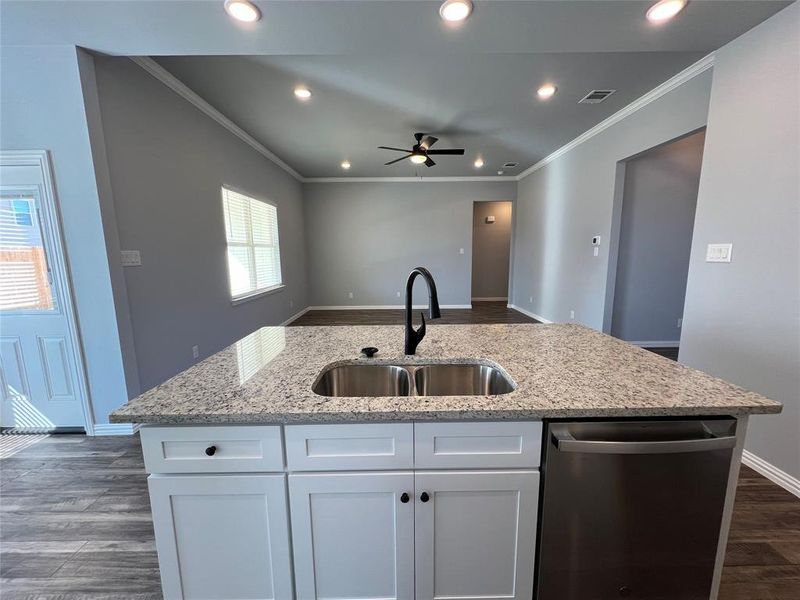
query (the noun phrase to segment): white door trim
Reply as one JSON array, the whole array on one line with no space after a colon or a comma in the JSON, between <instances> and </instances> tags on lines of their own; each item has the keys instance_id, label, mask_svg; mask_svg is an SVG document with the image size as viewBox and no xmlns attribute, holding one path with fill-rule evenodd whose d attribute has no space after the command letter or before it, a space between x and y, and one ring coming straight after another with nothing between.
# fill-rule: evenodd
<instances>
[{"instance_id":1,"label":"white door trim","mask_svg":"<svg viewBox=\"0 0 800 600\"><path fill-rule=\"evenodd\" d=\"M45 150L14 151L2 150L0 154L0 166L19 167L38 167L41 171L44 184L41 193L41 201L45 209L43 217L46 221L46 234L49 238L52 262L49 266L54 277L58 279L58 286L62 293L61 301L68 324L70 348L75 358L76 393L79 397L83 413L86 435L94 435L94 419L86 379L85 368L79 330L74 307L74 298L62 234L60 210L55 190L54 178L49 153Z\"/></svg>"}]
</instances>

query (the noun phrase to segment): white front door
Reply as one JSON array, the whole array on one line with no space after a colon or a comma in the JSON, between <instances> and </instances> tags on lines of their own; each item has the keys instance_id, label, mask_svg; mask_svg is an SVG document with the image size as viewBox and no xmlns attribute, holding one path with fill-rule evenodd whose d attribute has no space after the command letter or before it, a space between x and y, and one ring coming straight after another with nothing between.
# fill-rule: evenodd
<instances>
[{"instance_id":1,"label":"white front door","mask_svg":"<svg viewBox=\"0 0 800 600\"><path fill-rule=\"evenodd\" d=\"M35 430L86 426L84 386L72 310L55 201L45 153L21 154L0 152L0 382L2 393L0 400L0 423L3 427Z\"/></svg>"}]
</instances>

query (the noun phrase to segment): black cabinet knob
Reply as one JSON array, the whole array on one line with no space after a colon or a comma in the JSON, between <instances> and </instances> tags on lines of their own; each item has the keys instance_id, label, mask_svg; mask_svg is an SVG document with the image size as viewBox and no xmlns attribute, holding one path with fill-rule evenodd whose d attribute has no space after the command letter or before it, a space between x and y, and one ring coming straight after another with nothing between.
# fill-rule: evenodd
<instances>
[{"instance_id":1,"label":"black cabinet knob","mask_svg":"<svg viewBox=\"0 0 800 600\"><path fill-rule=\"evenodd\" d=\"M404 492L405 493L402 493L400 497L400 501L403 503L408 503L410 499L409 494Z\"/></svg>"},{"instance_id":2,"label":"black cabinet knob","mask_svg":"<svg viewBox=\"0 0 800 600\"><path fill-rule=\"evenodd\" d=\"M216 446L213 445L208 447L205 450L205 454L208 456L214 456L217 450Z\"/></svg>"},{"instance_id":3,"label":"black cabinet knob","mask_svg":"<svg viewBox=\"0 0 800 600\"><path fill-rule=\"evenodd\" d=\"M420 494L420 499L424 504L424 502L428 502L429 498L430 498L428 493L426 492L422 492L421 496Z\"/></svg>"}]
</instances>

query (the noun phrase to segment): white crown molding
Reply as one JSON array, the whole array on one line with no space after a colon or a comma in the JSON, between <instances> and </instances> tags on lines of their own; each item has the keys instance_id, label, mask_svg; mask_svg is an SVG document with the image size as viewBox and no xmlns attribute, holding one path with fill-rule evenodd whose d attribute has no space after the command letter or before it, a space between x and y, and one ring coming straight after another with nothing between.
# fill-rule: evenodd
<instances>
[{"instance_id":1,"label":"white crown molding","mask_svg":"<svg viewBox=\"0 0 800 600\"><path fill-rule=\"evenodd\" d=\"M713 52L696 62L612 115L525 170L516 177L517 182L521 180L588 140L661 97L713 66L715 57Z\"/></svg>"},{"instance_id":2,"label":"white crown molding","mask_svg":"<svg viewBox=\"0 0 800 600\"><path fill-rule=\"evenodd\" d=\"M517 181L517 176L454 176L450 177L324 177L318 178L314 177L302 178L303 183L427 183L450 182L487 182L510 181Z\"/></svg>"},{"instance_id":3,"label":"white crown molding","mask_svg":"<svg viewBox=\"0 0 800 600\"><path fill-rule=\"evenodd\" d=\"M279 326L286 326L299 318L311 309L310 307L306 307L289 318L280 324Z\"/></svg>"},{"instance_id":4,"label":"white crown molding","mask_svg":"<svg viewBox=\"0 0 800 600\"><path fill-rule=\"evenodd\" d=\"M151 75L196 107L202 112L242 140L266 158L285 171L298 181L303 181L303 177L296 171L214 107L161 66L150 57L130 57L131 60Z\"/></svg>"},{"instance_id":5,"label":"white crown molding","mask_svg":"<svg viewBox=\"0 0 800 600\"><path fill-rule=\"evenodd\" d=\"M109 424L94 424L94 435L97 436L122 435L132 435L137 432L140 426L139 424L120 423L118 424L111 423Z\"/></svg>"},{"instance_id":6,"label":"white crown molding","mask_svg":"<svg viewBox=\"0 0 800 600\"><path fill-rule=\"evenodd\" d=\"M796 478L747 450L744 450L742 456L742 463L753 469L768 479L799 498L800 498L800 479Z\"/></svg>"},{"instance_id":7,"label":"white crown molding","mask_svg":"<svg viewBox=\"0 0 800 600\"><path fill-rule=\"evenodd\" d=\"M332 311L349 310L379 310L400 309L404 309L405 305L327 305L325 306L311 306L308 310ZM471 304L459 305L447 305L441 304L440 309L470 309L472 308ZM413 305L412 309L427 309L428 305Z\"/></svg>"},{"instance_id":8,"label":"white crown molding","mask_svg":"<svg viewBox=\"0 0 800 600\"><path fill-rule=\"evenodd\" d=\"M507 307L517 311L530 317L538 321L543 324L551 324L555 322L530 311L524 309L518 306L508 303Z\"/></svg>"}]
</instances>

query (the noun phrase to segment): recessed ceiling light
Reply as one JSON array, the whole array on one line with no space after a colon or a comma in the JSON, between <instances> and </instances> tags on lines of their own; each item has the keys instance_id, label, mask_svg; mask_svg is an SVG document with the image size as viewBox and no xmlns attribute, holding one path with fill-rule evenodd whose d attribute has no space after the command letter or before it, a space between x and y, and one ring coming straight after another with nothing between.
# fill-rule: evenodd
<instances>
[{"instance_id":1,"label":"recessed ceiling light","mask_svg":"<svg viewBox=\"0 0 800 600\"><path fill-rule=\"evenodd\" d=\"M260 20L261 16L261 12L257 6L247 0L225 0L224 5L225 11L234 19L245 22L254 22Z\"/></svg>"},{"instance_id":2,"label":"recessed ceiling light","mask_svg":"<svg viewBox=\"0 0 800 600\"><path fill-rule=\"evenodd\" d=\"M543 85L537 90L537 94L540 99L545 100L550 98L557 92L557 87L553 84L548 83Z\"/></svg>"},{"instance_id":3,"label":"recessed ceiling light","mask_svg":"<svg viewBox=\"0 0 800 600\"><path fill-rule=\"evenodd\" d=\"M482 168L484 165L485 164L482 158L479 158L475 160L474 165L475 168Z\"/></svg>"},{"instance_id":4,"label":"recessed ceiling light","mask_svg":"<svg viewBox=\"0 0 800 600\"><path fill-rule=\"evenodd\" d=\"M439 10L441 18L450 22L457 22L465 20L471 13L473 8L472 1L470 0L445 0L441 5Z\"/></svg>"},{"instance_id":5,"label":"recessed ceiling light","mask_svg":"<svg viewBox=\"0 0 800 600\"><path fill-rule=\"evenodd\" d=\"M305 100L309 99L312 95L310 89L303 87L298 87L294 89L294 94L298 99Z\"/></svg>"},{"instance_id":6,"label":"recessed ceiling light","mask_svg":"<svg viewBox=\"0 0 800 600\"><path fill-rule=\"evenodd\" d=\"M421 164L426 162L427 158L425 155L421 154L412 154L410 157L411 162L415 164Z\"/></svg>"},{"instance_id":7,"label":"recessed ceiling light","mask_svg":"<svg viewBox=\"0 0 800 600\"><path fill-rule=\"evenodd\" d=\"M341 168L345 170L349 170L351 167L351 163L348 161L346 160L341 163Z\"/></svg>"},{"instance_id":8,"label":"recessed ceiling light","mask_svg":"<svg viewBox=\"0 0 800 600\"><path fill-rule=\"evenodd\" d=\"M645 16L650 22L658 24L663 23L671 19L683 9L687 3L687 0L661 0L649 8Z\"/></svg>"}]
</instances>

